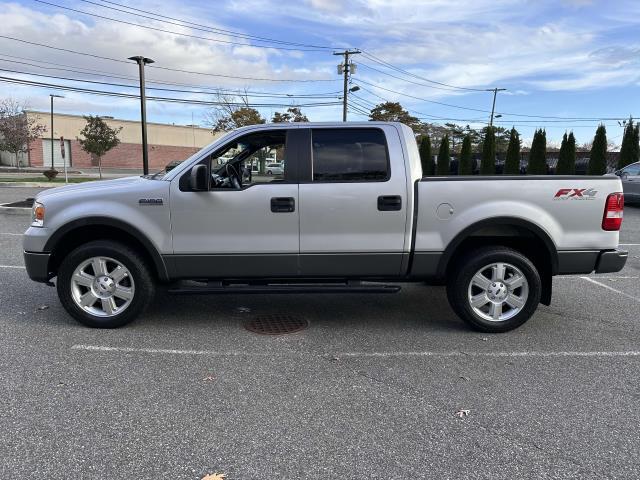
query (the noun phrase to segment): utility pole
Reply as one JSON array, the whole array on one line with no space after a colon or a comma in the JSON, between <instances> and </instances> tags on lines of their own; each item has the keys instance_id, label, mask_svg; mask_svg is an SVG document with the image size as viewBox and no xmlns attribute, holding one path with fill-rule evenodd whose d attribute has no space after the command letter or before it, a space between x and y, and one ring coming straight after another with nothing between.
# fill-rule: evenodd
<instances>
[{"instance_id":1,"label":"utility pole","mask_svg":"<svg viewBox=\"0 0 640 480\"><path fill-rule=\"evenodd\" d=\"M495 107L497 92L500 91L506 91L506 89L504 88L494 88L492 89L488 89L485 91L489 91L493 92L493 102L490 120L489 124L489 128L493 126L493 123Z\"/></svg>"},{"instance_id":2,"label":"utility pole","mask_svg":"<svg viewBox=\"0 0 640 480\"><path fill-rule=\"evenodd\" d=\"M127 59L136 61L139 67L140 92L141 110L142 137L143 163L143 174L148 176L149 172L148 158L147 137L146 108L145 86L144 65L154 63L154 60L141 56L134 56Z\"/></svg>"},{"instance_id":3,"label":"utility pole","mask_svg":"<svg viewBox=\"0 0 640 480\"><path fill-rule=\"evenodd\" d=\"M344 79L343 82L343 122L347 122L347 106L348 84L349 75L355 73L356 69L356 65L352 63L349 63L349 56L362 53L358 50L348 50L348 49L342 52L334 52L333 55L338 55L344 57L343 63L338 66L338 74L343 74Z\"/></svg>"},{"instance_id":4,"label":"utility pole","mask_svg":"<svg viewBox=\"0 0 640 480\"><path fill-rule=\"evenodd\" d=\"M54 98L64 98L63 96L54 94L50 94L51 106L50 114L51 124L51 170L54 170Z\"/></svg>"}]
</instances>

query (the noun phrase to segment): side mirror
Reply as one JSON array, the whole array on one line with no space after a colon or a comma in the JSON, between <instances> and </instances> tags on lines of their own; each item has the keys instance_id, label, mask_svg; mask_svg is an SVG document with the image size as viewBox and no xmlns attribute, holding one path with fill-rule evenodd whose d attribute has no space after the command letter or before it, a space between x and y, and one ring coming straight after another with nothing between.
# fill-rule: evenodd
<instances>
[{"instance_id":1,"label":"side mirror","mask_svg":"<svg viewBox=\"0 0 640 480\"><path fill-rule=\"evenodd\" d=\"M195 166L191 169L190 180L190 187L192 191L207 191L209 186L208 170L206 165L199 164Z\"/></svg>"}]
</instances>

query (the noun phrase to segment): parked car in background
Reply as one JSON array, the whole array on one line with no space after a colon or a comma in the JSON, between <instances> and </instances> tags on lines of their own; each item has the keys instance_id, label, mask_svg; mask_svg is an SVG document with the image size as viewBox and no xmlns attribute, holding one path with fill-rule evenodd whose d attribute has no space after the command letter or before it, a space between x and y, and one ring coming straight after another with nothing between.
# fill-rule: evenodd
<instances>
[{"instance_id":1,"label":"parked car in background","mask_svg":"<svg viewBox=\"0 0 640 480\"><path fill-rule=\"evenodd\" d=\"M284 173L284 168L282 164L280 163L271 163L266 166L266 174L269 175L283 175Z\"/></svg>"},{"instance_id":2,"label":"parked car in background","mask_svg":"<svg viewBox=\"0 0 640 480\"><path fill-rule=\"evenodd\" d=\"M619 176L622 182L623 190L625 196L625 200L629 203L640 202L640 162L636 162L614 172L615 175Z\"/></svg>"}]
</instances>

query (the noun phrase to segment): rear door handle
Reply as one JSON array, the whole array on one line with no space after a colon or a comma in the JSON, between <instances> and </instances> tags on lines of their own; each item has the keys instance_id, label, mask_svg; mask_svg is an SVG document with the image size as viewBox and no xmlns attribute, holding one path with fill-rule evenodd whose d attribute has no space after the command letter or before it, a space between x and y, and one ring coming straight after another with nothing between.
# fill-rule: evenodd
<instances>
[{"instance_id":1,"label":"rear door handle","mask_svg":"<svg viewBox=\"0 0 640 480\"><path fill-rule=\"evenodd\" d=\"M379 211L398 211L402 209L402 200L401 196L397 195L393 195L389 196L379 196L377 200L377 207Z\"/></svg>"},{"instance_id":2,"label":"rear door handle","mask_svg":"<svg viewBox=\"0 0 640 480\"><path fill-rule=\"evenodd\" d=\"M293 197L272 197L271 200L271 211L276 213L280 213L282 212L286 213L295 211L295 201Z\"/></svg>"}]
</instances>

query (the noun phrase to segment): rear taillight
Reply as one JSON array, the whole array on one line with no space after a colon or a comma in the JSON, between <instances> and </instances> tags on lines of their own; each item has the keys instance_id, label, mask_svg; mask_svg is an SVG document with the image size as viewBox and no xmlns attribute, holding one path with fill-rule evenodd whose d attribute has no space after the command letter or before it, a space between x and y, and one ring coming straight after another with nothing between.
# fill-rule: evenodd
<instances>
[{"instance_id":1,"label":"rear taillight","mask_svg":"<svg viewBox=\"0 0 640 480\"><path fill-rule=\"evenodd\" d=\"M606 202L602 223L602 229L608 231L619 231L623 220L624 194L619 192L608 195Z\"/></svg>"}]
</instances>

